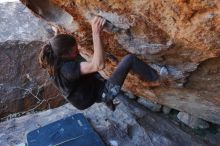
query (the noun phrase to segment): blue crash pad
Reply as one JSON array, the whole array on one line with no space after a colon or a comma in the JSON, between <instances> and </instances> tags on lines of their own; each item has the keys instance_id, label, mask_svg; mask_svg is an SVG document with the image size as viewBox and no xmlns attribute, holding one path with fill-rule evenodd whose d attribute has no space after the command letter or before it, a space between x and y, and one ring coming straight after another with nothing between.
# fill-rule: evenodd
<instances>
[{"instance_id":1,"label":"blue crash pad","mask_svg":"<svg viewBox=\"0 0 220 146\"><path fill-rule=\"evenodd\" d=\"M104 146L104 145L100 138L97 134L93 129L83 114L76 114L71 116L57 121L45 126L30 132L27 135L27 145L30 146Z\"/></svg>"}]
</instances>

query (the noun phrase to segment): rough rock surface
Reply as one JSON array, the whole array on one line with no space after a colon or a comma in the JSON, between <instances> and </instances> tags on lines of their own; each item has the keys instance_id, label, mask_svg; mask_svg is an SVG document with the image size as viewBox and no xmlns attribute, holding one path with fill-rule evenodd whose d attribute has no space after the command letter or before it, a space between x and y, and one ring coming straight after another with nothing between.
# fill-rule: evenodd
<instances>
[{"instance_id":1,"label":"rough rock surface","mask_svg":"<svg viewBox=\"0 0 220 146\"><path fill-rule=\"evenodd\" d=\"M0 71L1 69L0 76L0 117L2 118L10 114L16 113L19 114L25 114L24 111L30 111L55 107L61 105L64 101L63 97L61 97L57 90L52 85L46 72L41 69L37 61L37 55L40 51L39 46L42 46L42 42L36 41L28 42L30 43L19 41L8 41L0 44L0 62L5 62L0 64Z\"/></svg>"},{"instance_id":2,"label":"rough rock surface","mask_svg":"<svg viewBox=\"0 0 220 146\"><path fill-rule=\"evenodd\" d=\"M176 125L160 114L156 114L151 112L139 105L135 102L127 99L123 97L119 97L121 102L118 106L115 112L111 112L104 104L96 104L86 110L82 111L75 109L72 105L68 104L58 108L49 110L35 114L28 115L23 117L13 119L0 123L0 127L1 131L0 136L0 140L1 144L5 146L9 146L21 143L25 141L25 133L45 125L52 122L69 116L76 113L82 112L89 120L95 129L99 134L105 143L109 146L180 146L209 146L218 144L218 139L211 141L206 136L206 140L196 135L187 133L182 130Z\"/></svg>"},{"instance_id":3,"label":"rough rock surface","mask_svg":"<svg viewBox=\"0 0 220 146\"><path fill-rule=\"evenodd\" d=\"M6 3L0 4L0 70L0 116L3 121L4 117L12 113L9 118L13 116L18 116L34 110L45 109L55 107L61 105L65 101L59 94L49 81L47 73L44 70L40 69L37 59L40 49L43 44L43 42L54 34L50 26L38 18L37 18L31 14L30 10L25 7L19 2L12 3Z\"/></svg>"},{"instance_id":4,"label":"rough rock surface","mask_svg":"<svg viewBox=\"0 0 220 146\"><path fill-rule=\"evenodd\" d=\"M55 23L59 31L71 33L77 37L81 46L81 54L89 60L93 51L92 46L91 29L89 24L89 20L94 14L99 15L109 20L114 25L109 33L103 33L104 42L107 59L105 71L101 72L103 77L107 78L112 72L121 58L129 53L137 54L142 59L152 64L156 63L166 65L170 73L170 86L165 88L161 87L157 83L146 82L132 73L128 77L123 88L132 92L136 95L145 97L159 103L178 110L187 112L201 118L215 123L220 124L220 77L220 5L219 0L191 0L193 1L181 0L172 1L160 0L155 1L149 0L128 1L116 0L20 0L37 15L55 25ZM65 22L69 25L63 25L59 22Z\"/></svg>"},{"instance_id":5,"label":"rough rock surface","mask_svg":"<svg viewBox=\"0 0 220 146\"><path fill-rule=\"evenodd\" d=\"M40 20L40 19L35 17L25 6L18 2L10 2L6 3L0 3L0 42L4 42L10 40L10 41L15 40L29 41L33 41L37 40L39 41L43 41L47 39L53 35L53 31L49 25L44 21Z\"/></svg>"}]
</instances>

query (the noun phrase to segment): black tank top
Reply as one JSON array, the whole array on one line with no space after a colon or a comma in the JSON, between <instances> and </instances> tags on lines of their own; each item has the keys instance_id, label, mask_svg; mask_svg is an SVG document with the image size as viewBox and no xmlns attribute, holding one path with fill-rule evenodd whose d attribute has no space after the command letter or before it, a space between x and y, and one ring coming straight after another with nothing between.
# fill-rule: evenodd
<instances>
[{"instance_id":1,"label":"black tank top","mask_svg":"<svg viewBox=\"0 0 220 146\"><path fill-rule=\"evenodd\" d=\"M74 60L65 60L61 61L59 66L57 70L57 74L53 79L55 85L60 91L63 94L64 98L77 108L82 110L87 108L89 107L95 102L100 100L105 81L97 77L101 75L99 75L98 72L84 75L81 74L80 69L80 62L82 61Z\"/></svg>"}]
</instances>

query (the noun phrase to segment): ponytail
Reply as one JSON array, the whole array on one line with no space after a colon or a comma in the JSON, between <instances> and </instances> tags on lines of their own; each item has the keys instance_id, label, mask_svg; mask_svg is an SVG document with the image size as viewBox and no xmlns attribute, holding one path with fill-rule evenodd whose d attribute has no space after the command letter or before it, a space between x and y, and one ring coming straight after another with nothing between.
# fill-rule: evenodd
<instances>
[{"instance_id":1,"label":"ponytail","mask_svg":"<svg viewBox=\"0 0 220 146\"><path fill-rule=\"evenodd\" d=\"M47 70L50 76L54 76L56 75L59 61L62 60L62 56L65 54L66 54L70 53L69 55L75 57L78 53L78 51L77 47L75 47L75 52L71 54L71 53L70 52L74 46L76 46L77 46L75 38L73 36L66 34L59 34L52 38L47 44L43 46L39 55L39 62L41 67Z\"/></svg>"},{"instance_id":2,"label":"ponytail","mask_svg":"<svg viewBox=\"0 0 220 146\"><path fill-rule=\"evenodd\" d=\"M48 72L50 76L54 76L56 73L57 64L58 60L58 57L55 55L51 46L49 42L48 44L47 44L43 46L39 55L39 59L38 57L40 65L40 66L45 69L47 69Z\"/></svg>"}]
</instances>

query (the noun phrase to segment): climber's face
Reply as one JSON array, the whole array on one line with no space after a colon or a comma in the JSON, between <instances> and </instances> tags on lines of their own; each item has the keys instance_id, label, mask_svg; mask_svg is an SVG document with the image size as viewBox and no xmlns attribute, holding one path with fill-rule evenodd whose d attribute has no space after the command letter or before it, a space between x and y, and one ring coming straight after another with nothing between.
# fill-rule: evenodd
<instances>
[{"instance_id":1,"label":"climber's face","mask_svg":"<svg viewBox=\"0 0 220 146\"><path fill-rule=\"evenodd\" d=\"M73 58L74 59L78 54L79 53L77 45L76 44L73 48L72 46L72 49L69 54L70 58Z\"/></svg>"},{"instance_id":2,"label":"climber's face","mask_svg":"<svg viewBox=\"0 0 220 146\"><path fill-rule=\"evenodd\" d=\"M70 59L74 59L79 53L77 45L76 45L74 46L73 46L69 52L62 56L64 58Z\"/></svg>"}]
</instances>

